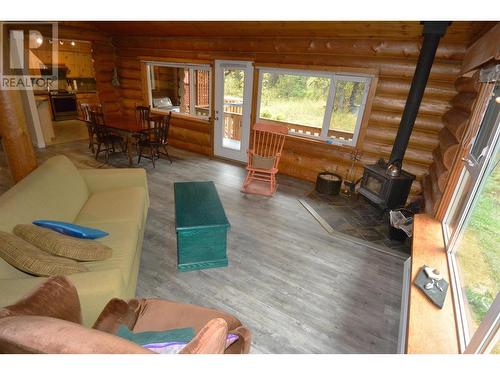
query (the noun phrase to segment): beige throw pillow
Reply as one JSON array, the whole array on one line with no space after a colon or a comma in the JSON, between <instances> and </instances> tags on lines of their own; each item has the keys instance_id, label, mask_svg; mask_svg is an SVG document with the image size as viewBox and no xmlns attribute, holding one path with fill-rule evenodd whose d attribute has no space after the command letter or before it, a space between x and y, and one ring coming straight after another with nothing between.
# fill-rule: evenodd
<instances>
[{"instance_id":1,"label":"beige throw pillow","mask_svg":"<svg viewBox=\"0 0 500 375\"><path fill-rule=\"evenodd\" d=\"M17 224L13 231L16 235L35 246L48 253L58 256L83 261L104 260L112 256L112 249L97 241L93 240L76 238L59 233L49 229L30 224Z\"/></svg>"},{"instance_id":2,"label":"beige throw pillow","mask_svg":"<svg viewBox=\"0 0 500 375\"><path fill-rule=\"evenodd\" d=\"M255 168L260 169L264 169L268 170L273 168L274 166L275 161L275 157L264 157L256 154L252 154L252 166Z\"/></svg>"},{"instance_id":3,"label":"beige throw pillow","mask_svg":"<svg viewBox=\"0 0 500 375\"><path fill-rule=\"evenodd\" d=\"M38 248L18 237L9 233L0 231L0 257L13 266L27 273L40 276L67 275L80 272L86 272L89 270L81 264L73 260L59 257L51 255Z\"/></svg>"}]
</instances>

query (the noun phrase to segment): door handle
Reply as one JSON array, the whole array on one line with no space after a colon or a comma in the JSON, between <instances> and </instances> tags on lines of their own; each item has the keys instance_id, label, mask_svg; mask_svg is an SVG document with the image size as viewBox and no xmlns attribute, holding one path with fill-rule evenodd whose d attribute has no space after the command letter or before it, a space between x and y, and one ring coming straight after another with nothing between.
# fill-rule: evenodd
<instances>
[{"instance_id":1,"label":"door handle","mask_svg":"<svg viewBox=\"0 0 500 375\"><path fill-rule=\"evenodd\" d=\"M462 161L466 163L471 167L473 167L475 163L470 159L465 157L464 157L460 159L462 160Z\"/></svg>"}]
</instances>

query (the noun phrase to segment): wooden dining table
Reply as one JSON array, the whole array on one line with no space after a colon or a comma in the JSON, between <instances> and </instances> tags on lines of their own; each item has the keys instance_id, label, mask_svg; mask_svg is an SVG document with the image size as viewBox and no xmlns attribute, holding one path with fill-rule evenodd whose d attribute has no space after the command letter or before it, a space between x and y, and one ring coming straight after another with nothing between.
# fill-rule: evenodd
<instances>
[{"instance_id":1,"label":"wooden dining table","mask_svg":"<svg viewBox=\"0 0 500 375\"><path fill-rule=\"evenodd\" d=\"M126 142L127 148L127 157L128 155L129 166L133 166L132 155L133 141L138 138L136 136L145 130L152 126L152 117L149 123L145 122L141 122L137 120L135 116L125 115L106 115L104 121L105 126L114 132L118 134L123 137Z\"/></svg>"}]
</instances>

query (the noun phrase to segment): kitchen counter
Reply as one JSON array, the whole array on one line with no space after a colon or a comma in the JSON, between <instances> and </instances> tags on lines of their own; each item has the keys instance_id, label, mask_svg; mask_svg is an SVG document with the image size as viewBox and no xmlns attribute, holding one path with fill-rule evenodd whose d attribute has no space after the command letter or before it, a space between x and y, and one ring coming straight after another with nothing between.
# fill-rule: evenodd
<instances>
[{"instance_id":1,"label":"kitchen counter","mask_svg":"<svg viewBox=\"0 0 500 375\"><path fill-rule=\"evenodd\" d=\"M76 95L83 94L95 94L98 92L95 90L88 90L90 91L86 91L68 92L71 93L75 93ZM49 96L49 93L45 91L39 91L41 92L34 91L34 95L37 96Z\"/></svg>"}]
</instances>

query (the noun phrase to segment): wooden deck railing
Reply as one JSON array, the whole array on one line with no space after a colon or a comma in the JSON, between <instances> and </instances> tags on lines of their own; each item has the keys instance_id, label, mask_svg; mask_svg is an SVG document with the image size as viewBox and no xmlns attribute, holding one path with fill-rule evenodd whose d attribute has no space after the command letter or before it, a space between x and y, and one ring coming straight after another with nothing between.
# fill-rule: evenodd
<instances>
[{"instance_id":1,"label":"wooden deck railing","mask_svg":"<svg viewBox=\"0 0 500 375\"><path fill-rule=\"evenodd\" d=\"M286 124L289 130L289 134L296 135L300 136L303 135L311 137L319 137L321 132L321 128L309 126L294 124L281 122L265 119L263 119L263 122ZM352 140L353 134L348 132L344 132L335 130L328 130L328 137L331 138L343 140Z\"/></svg>"},{"instance_id":2,"label":"wooden deck railing","mask_svg":"<svg viewBox=\"0 0 500 375\"><path fill-rule=\"evenodd\" d=\"M237 140L241 140L241 133L242 111L242 102L236 102L233 100L225 100L224 107L224 137L228 139Z\"/></svg>"},{"instance_id":3,"label":"wooden deck railing","mask_svg":"<svg viewBox=\"0 0 500 375\"><path fill-rule=\"evenodd\" d=\"M226 101L224 105L224 115L223 119L224 127L224 136L226 139L241 140L242 105L241 103L237 103L230 101ZM302 125L286 123L290 134L298 135L298 136L302 135L314 137L319 137L321 130L320 128ZM352 133L333 130L328 130L328 137L343 140L351 140L353 136ZM208 114L208 109L197 105L196 110L196 114L207 116ZM282 124L282 122L272 121L274 120L263 119L265 122L278 123Z\"/></svg>"}]
</instances>

